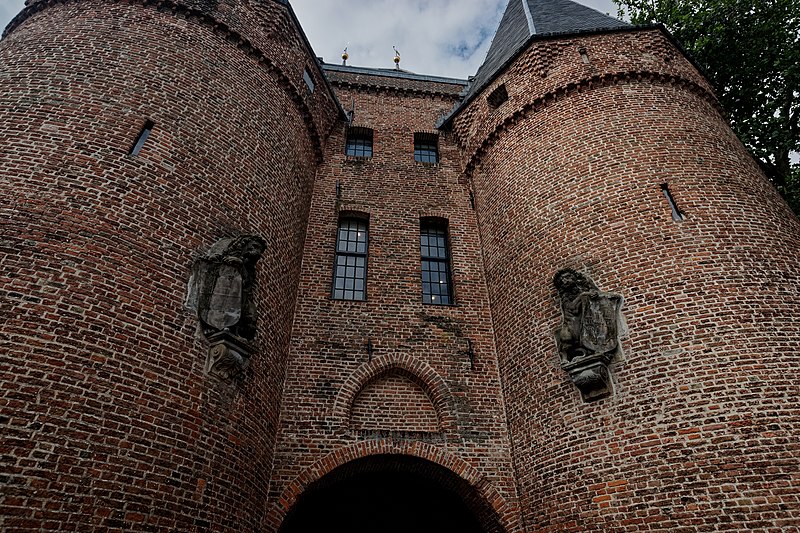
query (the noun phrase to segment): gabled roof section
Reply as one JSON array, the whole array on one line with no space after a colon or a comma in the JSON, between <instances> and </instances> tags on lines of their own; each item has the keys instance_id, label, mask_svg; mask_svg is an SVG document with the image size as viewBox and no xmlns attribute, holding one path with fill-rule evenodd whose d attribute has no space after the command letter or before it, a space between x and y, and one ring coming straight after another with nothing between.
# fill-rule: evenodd
<instances>
[{"instance_id":1,"label":"gabled roof section","mask_svg":"<svg viewBox=\"0 0 800 533\"><path fill-rule=\"evenodd\" d=\"M510 0L484 61L465 94L464 103L471 99L475 93L480 92L534 36L543 36L565 34L574 34L631 28L628 24L570 0ZM458 112L457 108L451 116Z\"/></svg>"}]
</instances>

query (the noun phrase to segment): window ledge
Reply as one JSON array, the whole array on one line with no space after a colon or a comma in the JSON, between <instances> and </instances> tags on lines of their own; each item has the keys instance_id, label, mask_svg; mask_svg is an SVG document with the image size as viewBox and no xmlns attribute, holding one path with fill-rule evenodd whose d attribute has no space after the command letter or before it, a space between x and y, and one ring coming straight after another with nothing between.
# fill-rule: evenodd
<instances>
[{"instance_id":1,"label":"window ledge","mask_svg":"<svg viewBox=\"0 0 800 533\"><path fill-rule=\"evenodd\" d=\"M350 162L363 162L368 161L372 159L372 156L358 156L346 155L345 157L345 161Z\"/></svg>"}]
</instances>

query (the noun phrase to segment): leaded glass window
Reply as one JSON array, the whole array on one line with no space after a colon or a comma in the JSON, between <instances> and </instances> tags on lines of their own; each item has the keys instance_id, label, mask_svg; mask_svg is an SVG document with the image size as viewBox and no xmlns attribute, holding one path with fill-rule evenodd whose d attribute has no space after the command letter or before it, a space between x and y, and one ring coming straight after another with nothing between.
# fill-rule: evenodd
<instances>
[{"instance_id":1,"label":"leaded glass window","mask_svg":"<svg viewBox=\"0 0 800 533\"><path fill-rule=\"evenodd\" d=\"M421 268L423 303L430 304L449 305L453 302L450 272L450 262L446 222L435 220L422 220L420 229Z\"/></svg>"},{"instance_id":2,"label":"leaded glass window","mask_svg":"<svg viewBox=\"0 0 800 533\"><path fill-rule=\"evenodd\" d=\"M414 138L414 159L418 162L430 164L435 164L439 162L438 145L438 137L436 134L424 133L415 133Z\"/></svg>"},{"instance_id":3,"label":"leaded glass window","mask_svg":"<svg viewBox=\"0 0 800 533\"><path fill-rule=\"evenodd\" d=\"M345 218L340 221L338 229L335 258L333 288L332 295L333 299L354 300L366 300L366 283L367 249L368 242L367 233L367 222L361 219L351 218Z\"/></svg>"},{"instance_id":4,"label":"leaded glass window","mask_svg":"<svg viewBox=\"0 0 800 533\"><path fill-rule=\"evenodd\" d=\"M367 158L371 158L373 154L373 130L362 127L352 127L348 129L346 143L346 155L352 157Z\"/></svg>"}]
</instances>

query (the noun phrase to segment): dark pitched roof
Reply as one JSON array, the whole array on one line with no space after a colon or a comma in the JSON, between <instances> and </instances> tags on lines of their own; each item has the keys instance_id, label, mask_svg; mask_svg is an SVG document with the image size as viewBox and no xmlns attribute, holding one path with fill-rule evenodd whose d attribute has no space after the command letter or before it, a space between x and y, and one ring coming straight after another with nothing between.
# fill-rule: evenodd
<instances>
[{"instance_id":1,"label":"dark pitched roof","mask_svg":"<svg viewBox=\"0 0 800 533\"><path fill-rule=\"evenodd\" d=\"M578 32L629 27L627 23L601 13L593 9L569 0L527 0L534 28L532 33L539 34L576 33Z\"/></svg>"},{"instance_id":2,"label":"dark pitched roof","mask_svg":"<svg viewBox=\"0 0 800 533\"><path fill-rule=\"evenodd\" d=\"M470 89L482 84L503 66L512 55L523 46L531 35L524 5L524 0L510 0L487 53L486 59L478 70Z\"/></svg>"},{"instance_id":3,"label":"dark pitched roof","mask_svg":"<svg viewBox=\"0 0 800 533\"><path fill-rule=\"evenodd\" d=\"M567 34L631 28L628 24L570 0L510 0L490 47L484 62L478 70L464 97L465 103L485 87L526 44L532 36ZM456 108L451 116L460 109Z\"/></svg>"}]
</instances>

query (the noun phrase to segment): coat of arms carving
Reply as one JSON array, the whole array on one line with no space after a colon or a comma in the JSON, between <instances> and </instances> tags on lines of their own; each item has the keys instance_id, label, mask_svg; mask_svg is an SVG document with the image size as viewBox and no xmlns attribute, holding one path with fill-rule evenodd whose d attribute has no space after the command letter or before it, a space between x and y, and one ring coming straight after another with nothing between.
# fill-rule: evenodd
<instances>
[{"instance_id":1,"label":"coat of arms carving","mask_svg":"<svg viewBox=\"0 0 800 533\"><path fill-rule=\"evenodd\" d=\"M619 337L625 333L625 325L622 315L623 298L619 294L601 291L589 277L572 269L566 268L557 272L554 278L554 283L561 303L562 321L555 335L562 366L568 373L587 401L598 399L611 394L611 381L608 365L614 357L622 353Z\"/></svg>"}]
</instances>

